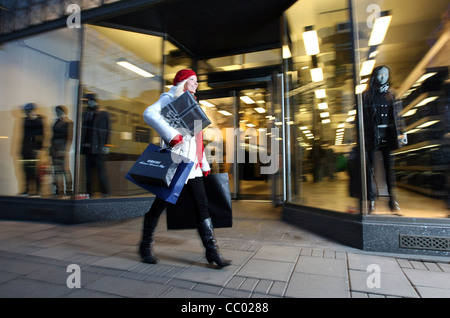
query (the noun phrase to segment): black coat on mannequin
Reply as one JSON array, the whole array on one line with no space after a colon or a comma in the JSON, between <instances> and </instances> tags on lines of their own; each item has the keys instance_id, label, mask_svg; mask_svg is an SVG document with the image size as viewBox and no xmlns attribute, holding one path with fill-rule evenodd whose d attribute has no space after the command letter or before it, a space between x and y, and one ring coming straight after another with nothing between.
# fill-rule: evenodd
<instances>
[{"instance_id":1,"label":"black coat on mannequin","mask_svg":"<svg viewBox=\"0 0 450 318\"><path fill-rule=\"evenodd\" d=\"M92 93L86 94L88 107L83 113L82 122L81 145L81 153L85 155L86 190L91 198L94 192L93 185L93 173L97 172L100 189L104 197L108 197L110 194L110 190L106 173L105 162L105 155L109 152L109 148L107 146L111 129L109 115L106 111L98 108L96 96Z\"/></svg>"},{"instance_id":2,"label":"black coat on mannequin","mask_svg":"<svg viewBox=\"0 0 450 318\"><path fill-rule=\"evenodd\" d=\"M402 105L396 98L395 94L389 88L390 83L388 78L385 83L380 83L378 76L379 71L384 68L387 69L386 65L375 68L371 76L368 89L364 91L362 96L363 102L363 109L365 141L366 150L372 150L381 146L386 147L390 150L398 149L404 142L400 140L400 136L404 134L404 121L399 115L402 110ZM383 124L387 126L385 132L385 142L382 143L379 126Z\"/></svg>"}]
</instances>

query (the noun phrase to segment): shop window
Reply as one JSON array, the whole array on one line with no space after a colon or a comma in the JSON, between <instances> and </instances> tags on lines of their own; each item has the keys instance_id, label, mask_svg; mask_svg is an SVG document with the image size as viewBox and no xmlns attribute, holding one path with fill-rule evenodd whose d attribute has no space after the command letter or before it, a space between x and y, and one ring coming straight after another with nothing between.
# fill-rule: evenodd
<instances>
[{"instance_id":1,"label":"shop window","mask_svg":"<svg viewBox=\"0 0 450 318\"><path fill-rule=\"evenodd\" d=\"M146 191L134 185L124 178L132 165L149 143L160 144L160 137L143 120L143 113L146 108L157 100L162 91L161 77L163 72L162 58L163 46L163 39L156 36L91 25L86 25L85 30L85 41L83 51L81 105L82 109L80 139L80 155L77 193L82 197L96 198L138 195L148 195ZM96 146L96 139L91 137L97 137L101 144Z\"/></svg>"},{"instance_id":2,"label":"shop window","mask_svg":"<svg viewBox=\"0 0 450 318\"><path fill-rule=\"evenodd\" d=\"M21 195L23 197L68 198L72 194L75 165L75 125L77 114L77 98L79 79L78 69L80 58L80 30L64 28L2 44L0 52L0 67L2 75L0 79L0 97L2 95L0 123L1 131L0 135L1 161L0 173L2 177L0 188L0 195L9 196Z\"/></svg>"},{"instance_id":3,"label":"shop window","mask_svg":"<svg viewBox=\"0 0 450 318\"><path fill-rule=\"evenodd\" d=\"M378 216L391 216L444 218L448 216L449 199L449 152L448 143L449 119L449 54L449 16L448 1L426 1L420 0L412 4L401 1L388 2L384 1L353 1L357 65L357 79L356 92L359 96L359 109L364 109L364 92L370 84L370 75L381 65L385 65L389 70L389 90L394 94L400 106L396 118L403 123L400 149L391 150L388 170L392 169L395 188L390 191L384 173L386 165L381 158L382 150L377 147L374 162L367 161L367 167L373 167L377 193L374 201L375 205L371 215ZM397 213L393 213L389 202L394 195L400 209ZM373 137L364 129L366 141ZM363 125L370 125L363 116Z\"/></svg>"},{"instance_id":4,"label":"shop window","mask_svg":"<svg viewBox=\"0 0 450 318\"><path fill-rule=\"evenodd\" d=\"M287 151L289 165L287 165L288 185L288 202L328 210L349 213L359 213L359 179L355 154L357 147L357 138L355 126L355 109L353 71L352 33L347 1L299 1L286 11L287 25L284 46L290 51L285 60L287 71L286 85L287 97L285 104L287 108L286 125L290 142Z\"/></svg>"}]
</instances>

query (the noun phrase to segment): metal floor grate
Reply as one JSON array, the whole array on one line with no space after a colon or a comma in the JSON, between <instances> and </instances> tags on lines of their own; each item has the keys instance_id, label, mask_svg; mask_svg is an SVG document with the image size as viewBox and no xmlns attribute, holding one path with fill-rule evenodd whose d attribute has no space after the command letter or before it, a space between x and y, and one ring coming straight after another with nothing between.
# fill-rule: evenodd
<instances>
[{"instance_id":1,"label":"metal floor grate","mask_svg":"<svg viewBox=\"0 0 450 318\"><path fill-rule=\"evenodd\" d=\"M423 236L403 235L399 235L400 248L404 248L423 249L441 251L450 251L450 238L446 237L439 237Z\"/></svg>"}]
</instances>

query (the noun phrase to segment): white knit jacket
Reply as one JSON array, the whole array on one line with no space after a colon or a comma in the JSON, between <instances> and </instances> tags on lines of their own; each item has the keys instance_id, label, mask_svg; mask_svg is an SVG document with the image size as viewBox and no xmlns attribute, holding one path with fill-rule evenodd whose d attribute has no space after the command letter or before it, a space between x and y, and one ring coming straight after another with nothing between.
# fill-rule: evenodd
<instances>
[{"instance_id":1,"label":"white knit jacket","mask_svg":"<svg viewBox=\"0 0 450 318\"><path fill-rule=\"evenodd\" d=\"M143 114L144 121L158 133L167 145L175 136L181 133L168 124L161 115L161 108L171 102L176 98L175 93L177 89L177 86L173 86L168 92L161 94L161 95L157 102L147 107ZM198 167L196 138L188 136L183 136L183 142L181 146L177 146L172 149L173 152L185 157L194 162L192 169L188 177L190 179L203 176L202 171L210 171L211 169L209 164L206 159L205 153L203 152L201 169L199 165ZM183 82L178 85L183 85Z\"/></svg>"}]
</instances>

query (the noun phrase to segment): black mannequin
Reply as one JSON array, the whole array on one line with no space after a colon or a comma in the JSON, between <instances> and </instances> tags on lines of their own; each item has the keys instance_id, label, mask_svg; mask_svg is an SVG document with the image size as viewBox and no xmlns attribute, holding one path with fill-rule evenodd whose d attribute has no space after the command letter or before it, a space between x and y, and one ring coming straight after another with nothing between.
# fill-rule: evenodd
<instances>
[{"instance_id":1,"label":"black mannequin","mask_svg":"<svg viewBox=\"0 0 450 318\"><path fill-rule=\"evenodd\" d=\"M43 117L36 113L37 104L32 103L28 103L23 108L25 114L24 123L24 129L21 152L24 172L25 176L25 188L21 195L29 195L30 187L31 183L35 183L35 191L32 195L40 195L41 185L38 169L39 165L40 152L43 147L44 135Z\"/></svg>"},{"instance_id":2,"label":"black mannequin","mask_svg":"<svg viewBox=\"0 0 450 318\"><path fill-rule=\"evenodd\" d=\"M51 142L50 153L52 159L54 184L56 186L55 195L58 196L62 196L66 195L70 197L73 193L72 188L72 175L69 168L67 166L68 162L68 158L67 156L71 146L73 138L73 122L67 117L68 109L63 105L59 105L55 107L55 111L57 118L52 128L53 134Z\"/></svg>"},{"instance_id":3,"label":"black mannequin","mask_svg":"<svg viewBox=\"0 0 450 318\"><path fill-rule=\"evenodd\" d=\"M399 148L402 144L406 144L406 134L403 133L404 129L404 124L402 119L399 115L402 109L401 103L397 101L394 94L389 88L390 84L389 79L390 69L386 66L382 65L375 68L371 75L369 85L367 89L363 94L363 105L364 127L365 147L367 155L367 185L368 199L370 203L369 208L369 212L374 211L375 199L377 190L374 186L374 155L377 150L382 154L386 180L389 196L389 207L392 212L396 212L401 211L394 194L395 184L395 177L393 167L393 159L391 155L391 151Z\"/></svg>"},{"instance_id":4,"label":"black mannequin","mask_svg":"<svg viewBox=\"0 0 450 318\"><path fill-rule=\"evenodd\" d=\"M93 184L93 173L97 172L100 187L103 197L110 197L110 191L105 168L105 156L109 151L108 144L111 127L111 125L108 112L98 107L97 98L95 93L85 93L85 101L87 105L86 109L83 113L82 122L82 134L81 138L82 146L82 152L85 156L86 184L89 196L92 197L94 193Z\"/></svg>"}]
</instances>

